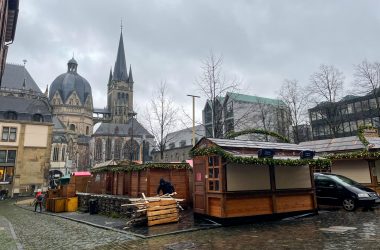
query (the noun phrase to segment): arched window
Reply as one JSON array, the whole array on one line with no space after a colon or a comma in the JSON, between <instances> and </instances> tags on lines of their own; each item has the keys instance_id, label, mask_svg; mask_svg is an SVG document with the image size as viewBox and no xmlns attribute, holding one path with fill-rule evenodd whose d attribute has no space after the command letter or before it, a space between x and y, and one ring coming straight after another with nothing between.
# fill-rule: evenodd
<instances>
[{"instance_id":1,"label":"arched window","mask_svg":"<svg viewBox=\"0 0 380 250\"><path fill-rule=\"evenodd\" d=\"M116 134L120 133L119 132L119 130L118 126L116 126L114 132Z\"/></svg>"},{"instance_id":2,"label":"arched window","mask_svg":"<svg viewBox=\"0 0 380 250\"><path fill-rule=\"evenodd\" d=\"M17 113L13 111L7 111L4 116L5 119L12 120L17 120Z\"/></svg>"},{"instance_id":3,"label":"arched window","mask_svg":"<svg viewBox=\"0 0 380 250\"><path fill-rule=\"evenodd\" d=\"M102 160L102 140L99 138L95 140L95 160Z\"/></svg>"},{"instance_id":4,"label":"arched window","mask_svg":"<svg viewBox=\"0 0 380 250\"><path fill-rule=\"evenodd\" d=\"M75 129L76 129L74 124L70 124L69 130L70 128L71 131L75 131Z\"/></svg>"},{"instance_id":5,"label":"arched window","mask_svg":"<svg viewBox=\"0 0 380 250\"><path fill-rule=\"evenodd\" d=\"M86 135L89 135L89 126L86 126Z\"/></svg>"},{"instance_id":6,"label":"arched window","mask_svg":"<svg viewBox=\"0 0 380 250\"><path fill-rule=\"evenodd\" d=\"M58 161L59 153L59 148L56 144L56 146L54 146L53 151L53 162L57 162Z\"/></svg>"},{"instance_id":7,"label":"arched window","mask_svg":"<svg viewBox=\"0 0 380 250\"><path fill-rule=\"evenodd\" d=\"M104 160L111 160L112 158L112 142L111 138L107 138L106 143L106 154L105 158L107 158Z\"/></svg>"},{"instance_id":8,"label":"arched window","mask_svg":"<svg viewBox=\"0 0 380 250\"><path fill-rule=\"evenodd\" d=\"M114 158L115 160L119 160L121 157L122 141L119 137L118 140L117 138L115 142L114 153Z\"/></svg>"},{"instance_id":9,"label":"arched window","mask_svg":"<svg viewBox=\"0 0 380 250\"><path fill-rule=\"evenodd\" d=\"M40 114L34 114L32 117L32 121L43 122L44 120L42 115Z\"/></svg>"},{"instance_id":10,"label":"arched window","mask_svg":"<svg viewBox=\"0 0 380 250\"><path fill-rule=\"evenodd\" d=\"M131 140L128 140L125 144L123 149L124 159L133 160L140 160L140 147L138 143L137 143L134 139L132 143Z\"/></svg>"}]
</instances>

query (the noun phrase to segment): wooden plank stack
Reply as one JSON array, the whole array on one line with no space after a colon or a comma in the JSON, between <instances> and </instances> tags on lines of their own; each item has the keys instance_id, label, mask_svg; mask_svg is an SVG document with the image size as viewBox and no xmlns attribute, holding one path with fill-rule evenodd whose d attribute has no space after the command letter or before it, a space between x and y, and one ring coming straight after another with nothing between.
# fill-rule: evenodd
<instances>
[{"instance_id":1,"label":"wooden plank stack","mask_svg":"<svg viewBox=\"0 0 380 250\"><path fill-rule=\"evenodd\" d=\"M147 210L148 226L152 226L155 225L168 223L177 222L179 221L179 213L177 205L177 201L173 199L174 200L166 200L154 201L147 203Z\"/></svg>"},{"instance_id":2,"label":"wooden plank stack","mask_svg":"<svg viewBox=\"0 0 380 250\"><path fill-rule=\"evenodd\" d=\"M176 199L168 195L152 197L146 197L142 194L143 198L130 198L131 203L120 205L123 206L128 206L131 211L133 219L127 224L137 224L143 222L147 222L148 226L170 223L179 222L179 208L182 209L179 203L185 201L182 199Z\"/></svg>"}]
</instances>

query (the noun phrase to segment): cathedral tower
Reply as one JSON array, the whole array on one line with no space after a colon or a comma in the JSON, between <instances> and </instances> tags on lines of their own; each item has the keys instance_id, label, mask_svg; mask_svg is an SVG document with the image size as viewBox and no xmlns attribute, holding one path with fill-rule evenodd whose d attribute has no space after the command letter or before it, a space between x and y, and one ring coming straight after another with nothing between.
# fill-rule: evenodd
<instances>
[{"instance_id":1,"label":"cathedral tower","mask_svg":"<svg viewBox=\"0 0 380 250\"><path fill-rule=\"evenodd\" d=\"M111 113L112 123L125 124L133 115L133 79L131 65L128 72L125 57L124 47L123 40L123 34L121 30L119 43L115 65L112 74L112 68L111 70L108 85L107 108Z\"/></svg>"}]
</instances>

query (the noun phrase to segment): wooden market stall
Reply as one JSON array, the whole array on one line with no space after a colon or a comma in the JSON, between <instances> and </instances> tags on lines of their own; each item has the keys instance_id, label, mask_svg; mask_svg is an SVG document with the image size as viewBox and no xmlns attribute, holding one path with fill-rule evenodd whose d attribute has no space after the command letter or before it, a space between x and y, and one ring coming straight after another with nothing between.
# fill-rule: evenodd
<instances>
[{"instance_id":1,"label":"wooden market stall","mask_svg":"<svg viewBox=\"0 0 380 250\"><path fill-rule=\"evenodd\" d=\"M149 163L143 164L131 163L128 161L120 161L112 165L99 167L91 169L92 175L89 183L88 192L99 194L122 195L128 196L132 198L139 198L143 192L147 196L156 196L160 178L162 178L172 183L177 194L175 198L184 199L183 205L191 205L191 197L189 185L189 181L191 174L191 166L187 163Z\"/></svg>"},{"instance_id":2,"label":"wooden market stall","mask_svg":"<svg viewBox=\"0 0 380 250\"><path fill-rule=\"evenodd\" d=\"M314 168L314 172L325 172L342 175L352 179L364 185L373 189L378 192L380 192L380 139L377 128L368 127L360 127L357 136L353 136L330 139L318 140L300 143L300 146L310 148L315 151L317 155L328 158L332 161L331 167L322 169Z\"/></svg>"},{"instance_id":3,"label":"wooden market stall","mask_svg":"<svg viewBox=\"0 0 380 250\"><path fill-rule=\"evenodd\" d=\"M193 168L194 184L194 193L193 204L195 213L209 216L219 219L224 219L257 216L262 215L281 215L294 212L308 212L317 213L317 206L312 172L310 164L329 165L330 161L321 159L313 160L313 151L307 151L295 144L248 141L221 139L202 138L192 150L194 164ZM304 159L299 159L301 154Z\"/></svg>"}]
</instances>

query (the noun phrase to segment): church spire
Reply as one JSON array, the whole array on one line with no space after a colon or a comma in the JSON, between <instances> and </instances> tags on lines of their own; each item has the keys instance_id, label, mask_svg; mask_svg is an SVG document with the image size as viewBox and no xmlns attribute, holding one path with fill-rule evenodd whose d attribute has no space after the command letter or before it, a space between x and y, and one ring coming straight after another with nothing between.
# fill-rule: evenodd
<instances>
[{"instance_id":1,"label":"church spire","mask_svg":"<svg viewBox=\"0 0 380 250\"><path fill-rule=\"evenodd\" d=\"M122 81L128 82L128 76L126 64L124 48L123 39L123 35L121 30L119 44L118 49L117 56L114 68L113 76L113 80Z\"/></svg>"},{"instance_id":2,"label":"church spire","mask_svg":"<svg viewBox=\"0 0 380 250\"><path fill-rule=\"evenodd\" d=\"M109 78L108 85L111 85L113 75L112 77L112 68L111 66L110 71Z\"/></svg>"},{"instance_id":3,"label":"church spire","mask_svg":"<svg viewBox=\"0 0 380 250\"><path fill-rule=\"evenodd\" d=\"M128 82L130 83L134 83L133 80L132 71L131 64L130 66L129 73Z\"/></svg>"}]
</instances>

